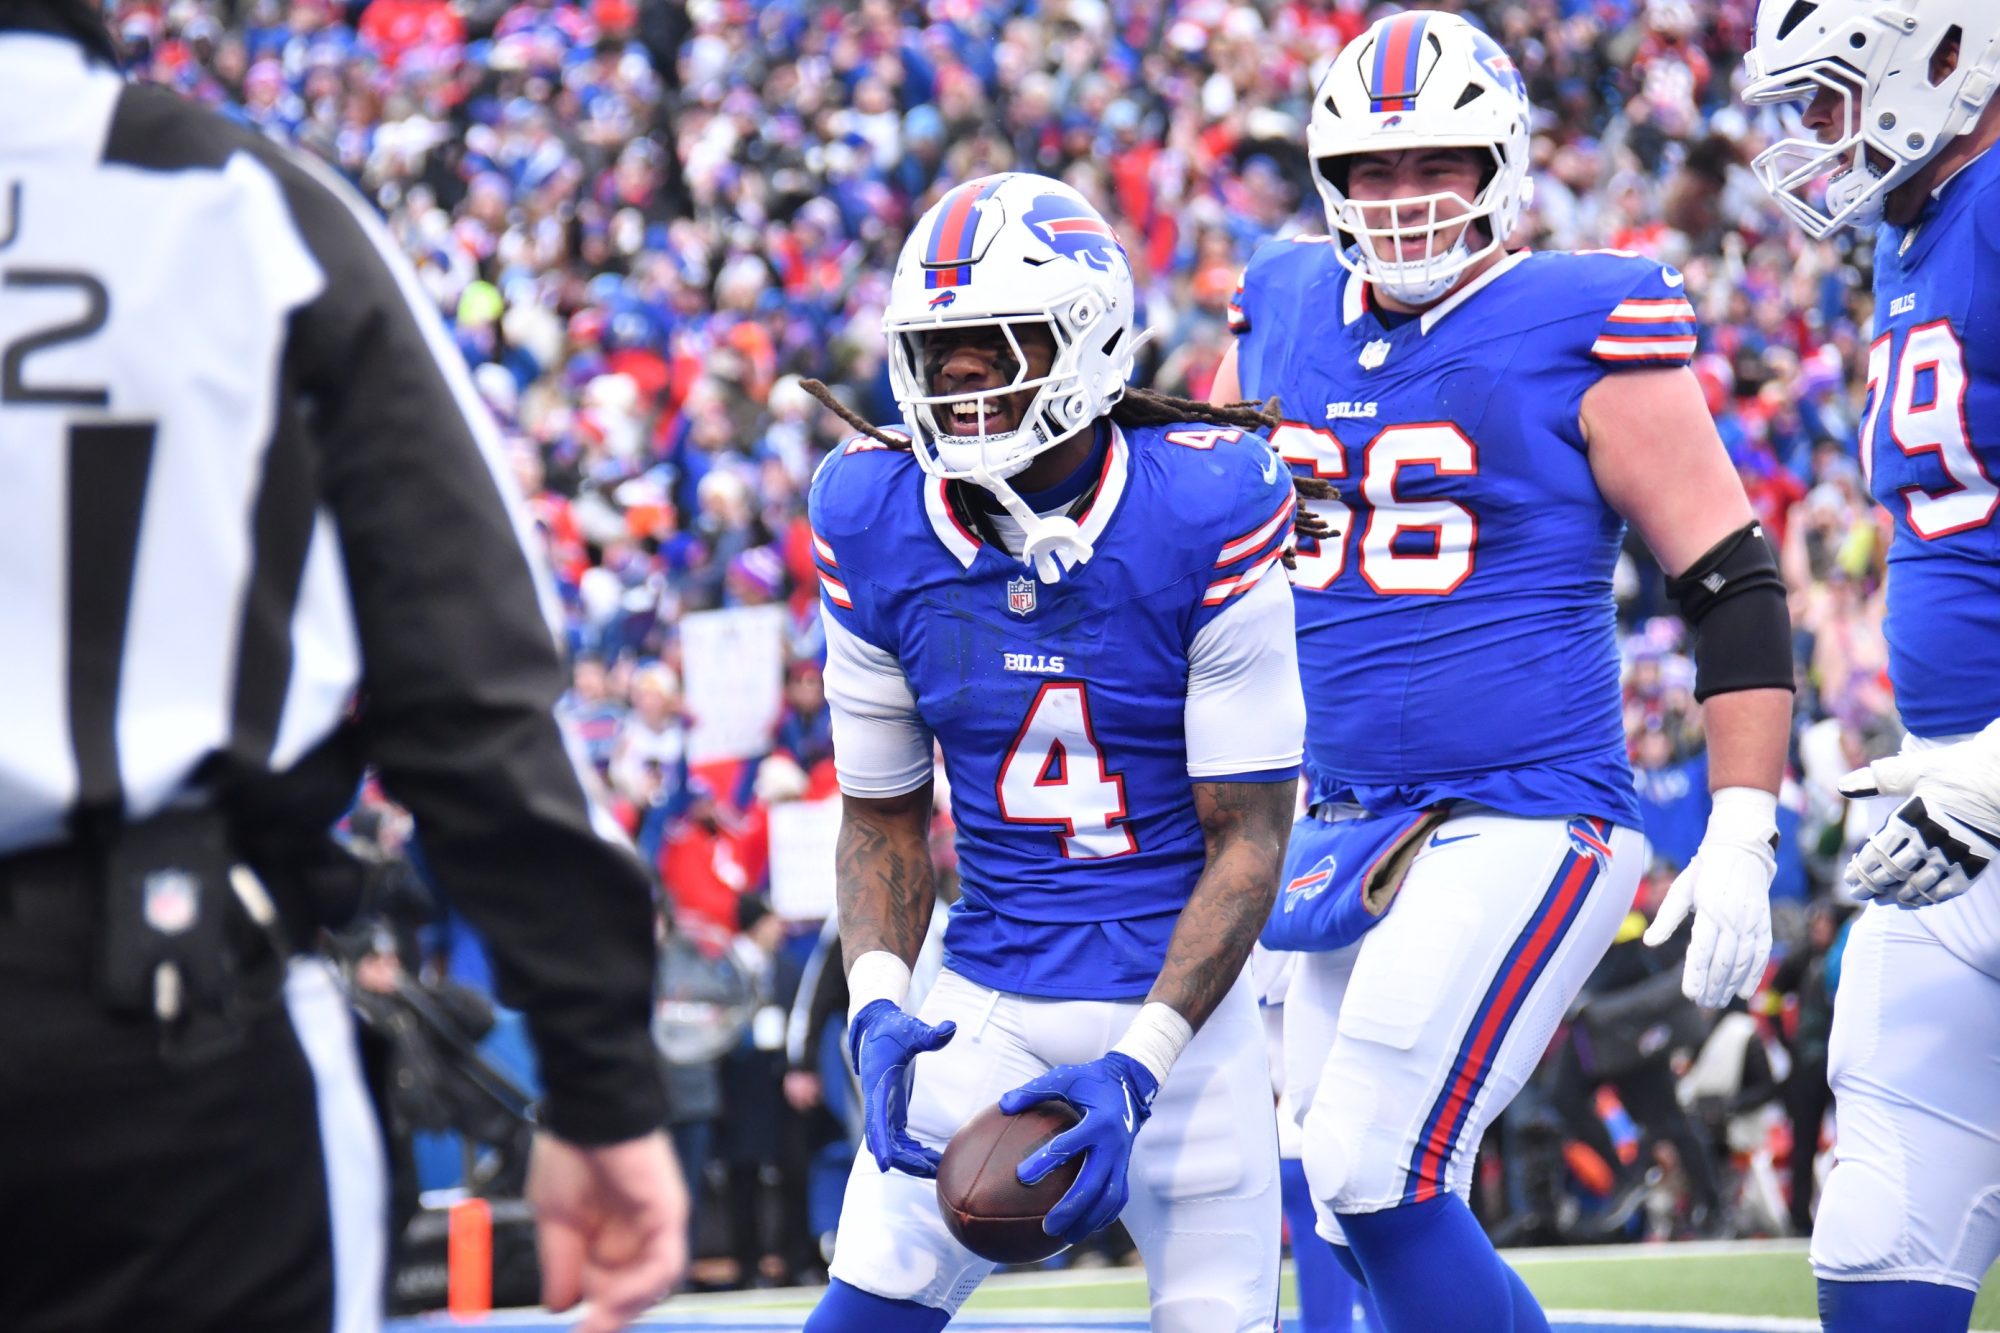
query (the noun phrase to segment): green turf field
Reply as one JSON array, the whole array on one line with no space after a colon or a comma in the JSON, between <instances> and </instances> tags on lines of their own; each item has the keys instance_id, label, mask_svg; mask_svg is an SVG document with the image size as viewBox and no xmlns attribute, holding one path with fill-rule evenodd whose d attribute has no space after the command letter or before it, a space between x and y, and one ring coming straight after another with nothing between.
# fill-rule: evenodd
<instances>
[{"instance_id":1,"label":"green turf field","mask_svg":"<svg viewBox=\"0 0 2000 1333\"><path fill-rule=\"evenodd\" d=\"M1546 1308L1763 1315L1812 1319L1816 1312L1815 1285L1800 1242L1771 1245L1738 1242L1712 1246L1647 1246L1582 1254L1560 1250L1524 1251L1508 1255ZM1973 1329L2000 1330L2000 1291L1990 1274L1974 1312Z\"/></svg>"},{"instance_id":2,"label":"green turf field","mask_svg":"<svg viewBox=\"0 0 2000 1333\"><path fill-rule=\"evenodd\" d=\"M1508 1254L1544 1306L1552 1311L1571 1310L1732 1315L1813 1319L1816 1293L1802 1242L1730 1242L1699 1245L1664 1245L1516 1251ZM993 1279L969 1300L966 1311L993 1313L1062 1310L1144 1313L1143 1279L1137 1270L1117 1269L1065 1273L1010 1275ZM730 1309L774 1313L808 1310L818 1292L767 1292L726 1298ZM1995 1268L1976 1307L1972 1328L2000 1333L2000 1269ZM677 1308L694 1309L705 1304L699 1297L674 1302ZM1288 1269L1284 1305L1295 1306Z\"/></svg>"}]
</instances>

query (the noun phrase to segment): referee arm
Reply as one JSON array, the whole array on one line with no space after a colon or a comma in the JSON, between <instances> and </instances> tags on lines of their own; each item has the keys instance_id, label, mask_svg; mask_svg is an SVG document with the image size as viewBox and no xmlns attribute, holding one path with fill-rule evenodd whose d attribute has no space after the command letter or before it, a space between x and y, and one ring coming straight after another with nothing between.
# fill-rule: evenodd
<instances>
[{"instance_id":1,"label":"referee arm","mask_svg":"<svg viewBox=\"0 0 2000 1333\"><path fill-rule=\"evenodd\" d=\"M327 275L323 293L294 316L285 367L314 447L301 453L321 472L316 489L338 532L362 649L362 743L389 791L414 813L435 873L491 945L501 999L525 1012L549 1094L529 1190L540 1211L546 1303L560 1309L586 1296L596 1309L582 1328L611 1330L665 1292L685 1268L686 1194L662 1133L666 1103L649 1028L655 956L650 882L619 830L590 798L552 711L563 684L549 589L503 469L497 434L453 345L378 218L346 186L321 169L264 147L252 150L279 178L302 237Z\"/></svg>"}]
</instances>

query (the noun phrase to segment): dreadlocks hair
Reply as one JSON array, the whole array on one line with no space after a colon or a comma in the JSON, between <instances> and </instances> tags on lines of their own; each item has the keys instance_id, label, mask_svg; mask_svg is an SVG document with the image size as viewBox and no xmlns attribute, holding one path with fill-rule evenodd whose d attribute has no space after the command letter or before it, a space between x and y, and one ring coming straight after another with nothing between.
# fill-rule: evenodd
<instances>
[{"instance_id":1,"label":"dreadlocks hair","mask_svg":"<svg viewBox=\"0 0 2000 1333\"><path fill-rule=\"evenodd\" d=\"M1248 402L1219 405L1145 389L1131 388L1114 405L1109 414L1114 423L1127 428L1136 428L1194 422L1242 428L1263 433L1276 429L1281 423L1274 411L1267 411L1265 406Z\"/></svg>"},{"instance_id":2,"label":"dreadlocks hair","mask_svg":"<svg viewBox=\"0 0 2000 1333\"><path fill-rule=\"evenodd\" d=\"M1268 433L1282 425L1280 401L1275 396L1262 403L1242 402L1219 405L1145 389L1130 388L1113 407L1109 417L1121 427L1134 428L1198 422ZM911 441L872 425L846 405L821 380L804 379L800 387L858 433L892 449L909 450ZM1299 537L1318 539L1335 535L1327 521L1301 504L1296 511L1294 529ZM1294 474L1293 487L1301 500L1330 498L1334 491L1326 480ZM1294 566L1294 552L1288 549L1283 559L1287 569Z\"/></svg>"},{"instance_id":3,"label":"dreadlocks hair","mask_svg":"<svg viewBox=\"0 0 2000 1333\"><path fill-rule=\"evenodd\" d=\"M822 381L808 377L800 382L802 388L825 407L860 434L893 449L907 450L911 447L908 439L889 434L868 422L839 399Z\"/></svg>"},{"instance_id":4,"label":"dreadlocks hair","mask_svg":"<svg viewBox=\"0 0 2000 1333\"><path fill-rule=\"evenodd\" d=\"M1128 429L1191 422L1197 422L1267 432L1281 424L1275 412L1275 398L1267 406L1248 402L1218 405L1149 390L1129 388L1108 414L1113 422ZM863 419L843 402L820 380L808 379L801 381L802 388L860 434L900 450L909 448L908 440L887 433Z\"/></svg>"}]
</instances>

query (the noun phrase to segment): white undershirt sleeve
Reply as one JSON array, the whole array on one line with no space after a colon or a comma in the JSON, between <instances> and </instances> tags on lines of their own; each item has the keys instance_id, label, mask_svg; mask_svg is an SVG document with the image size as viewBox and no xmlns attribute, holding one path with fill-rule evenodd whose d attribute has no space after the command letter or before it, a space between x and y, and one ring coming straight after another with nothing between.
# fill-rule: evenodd
<instances>
[{"instance_id":1,"label":"white undershirt sleeve","mask_svg":"<svg viewBox=\"0 0 2000 1333\"><path fill-rule=\"evenodd\" d=\"M831 710L835 768L842 792L861 797L889 797L912 791L931 780L933 771L933 738L921 718L907 680L896 657L851 633L830 613L822 616L828 646L824 683Z\"/></svg>"},{"instance_id":2,"label":"white undershirt sleeve","mask_svg":"<svg viewBox=\"0 0 2000 1333\"><path fill-rule=\"evenodd\" d=\"M1197 634L1189 652L1189 675L1184 717L1189 777L1206 780L1297 767L1301 761L1305 712L1297 661L1292 592L1283 566L1274 562L1254 588L1244 593Z\"/></svg>"}]
</instances>

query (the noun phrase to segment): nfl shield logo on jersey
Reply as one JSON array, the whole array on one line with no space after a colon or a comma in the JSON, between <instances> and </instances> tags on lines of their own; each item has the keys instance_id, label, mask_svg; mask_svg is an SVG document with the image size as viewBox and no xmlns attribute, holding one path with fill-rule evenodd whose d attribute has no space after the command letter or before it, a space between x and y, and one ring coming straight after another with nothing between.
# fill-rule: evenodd
<instances>
[{"instance_id":1,"label":"nfl shield logo on jersey","mask_svg":"<svg viewBox=\"0 0 2000 1333\"><path fill-rule=\"evenodd\" d=\"M1358 358L1359 364L1363 369L1372 370L1384 364L1390 351L1390 343L1386 340L1379 339L1370 342L1364 347Z\"/></svg>"},{"instance_id":2,"label":"nfl shield logo on jersey","mask_svg":"<svg viewBox=\"0 0 2000 1333\"><path fill-rule=\"evenodd\" d=\"M1025 617L1036 608L1036 586L1033 580L1026 576L1010 580L1006 586L1008 611Z\"/></svg>"}]
</instances>

